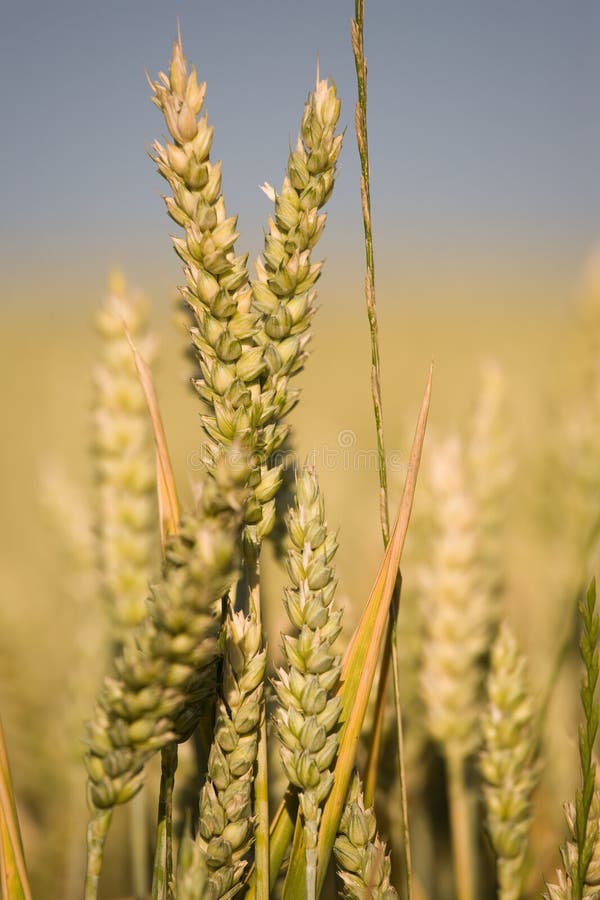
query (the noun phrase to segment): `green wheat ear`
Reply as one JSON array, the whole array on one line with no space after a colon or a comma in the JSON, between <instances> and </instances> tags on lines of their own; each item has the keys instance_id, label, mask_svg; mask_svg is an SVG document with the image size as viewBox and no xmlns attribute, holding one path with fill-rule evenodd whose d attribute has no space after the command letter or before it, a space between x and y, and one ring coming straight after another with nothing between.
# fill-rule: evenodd
<instances>
[{"instance_id":1,"label":"green wheat ear","mask_svg":"<svg viewBox=\"0 0 600 900\"><path fill-rule=\"evenodd\" d=\"M579 729L579 749L581 776L581 787L576 794L575 805L568 804L565 811L571 837L562 851L564 870L558 870L558 884L548 885L545 897L549 900L580 900L600 897L600 793L596 788L596 762L591 758L598 729L598 707L595 696L599 672L598 636L600 629L600 623L596 608L596 584L594 579L579 604L579 611L582 627L580 642L580 652L584 667L580 692L584 718Z\"/></svg>"}]
</instances>

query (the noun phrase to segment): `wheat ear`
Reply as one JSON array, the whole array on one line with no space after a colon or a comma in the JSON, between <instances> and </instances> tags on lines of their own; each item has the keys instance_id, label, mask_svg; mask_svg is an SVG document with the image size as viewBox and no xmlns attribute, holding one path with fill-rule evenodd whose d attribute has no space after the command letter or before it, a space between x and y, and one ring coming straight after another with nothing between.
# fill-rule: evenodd
<instances>
[{"instance_id":1,"label":"wheat ear","mask_svg":"<svg viewBox=\"0 0 600 900\"><path fill-rule=\"evenodd\" d=\"M340 657L334 654L332 647L341 630L341 613L332 608L336 584L332 560L337 548L336 536L327 529L322 498L315 473L306 467L297 478L295 507L289 512L288 529L291 544L286 565L293 586L285 592L285 607L296 634L283 637L283 648L288 668L279 670L275 686L280 703L276 716L277 729L282 743L281 754L283 765L290 782L300 789L300 807L306 835L307 899L316 897L316 849L321 810L333 783L332 765L338 746L337 726L341 705L340 699L332 695L340 673Z\"/></svg>"},{"instance_id":2,"label":"wheat ear","mask_svg":"<svg viewBox=\"0 0 600 900\"><path fill-rule=\"evenodd\" d=\"M524 866L532 815L531 797L538 780L538 768L535 762L537 739L533 723L533 710L532 701L527 689L525 674L525 660L508 625L502 624L492 649L490 670L487 682L487 706L482 725L484 742L480 762L480 769L484 779L484 794L489 834L497 858L498 900L517 900L521 896Z\"/></svg>"},{"instance_id":3,"label":"wheat ear","mask_svg":"<svg viewBox=\"0 0 600 900\"><path fill-rule=\"evenodd\" d=\"M479 565L481 586L488 596L490 623L493 630L497 629L501 616L500 600L504 584L504 542L510 489L514 474L513 437L511 431L508 411L506 379L502 369L496 361L489 360L480 367L480 388L471 418L467 446L467 467L470 488L476 508L479 550Z\"/></svg>"},{"instance_id":4,"label":"wheat ear","mask_svg":"<svg viewBox=\"0 0 600 900\"><path fill-rule=\"evenodd\" d=\"M430 469L430 483L436 511L436 529L429 567L423 571L421 576L426 627L426 643L423 656L422 683L430 732L448 755L465 758L475 750L479 742L479 713L482 699L483 673L481 658L488 645L488 615L484 594L480 588L478 573L478 544L474 504L466 488L462 448L458 437L451 437L440 445L433 454Z\"/></svg>"},{"instance_id":5,"label":"wheat ear","mask_svg":"<svg viewBox=\"0 0 600 900\"><path fill-rule=\"evenodd\" d=\"M246 466L231 467L224 456L212 473L206 473L197 513L182 520L179 532L170 539L166 548L163 578L151 589L147 615L137 630L135 643L126 644L115 659L113 676L106 679L99 697L94 719L88 724L86 761L90 803L94 813L89 832L89 856L86 900L95 897L101 862L101 846L110 822L110 812L116 804L127 802L141 788L144 765L153 754L171 742L185 740L194 730L203 705L215 689L214 663L219 655L217 640L220 623L221 598L238 578L240 523L248 471Z\"/></svg>"},{"instance_id":6,"label":"wheat ear","mask_svg":"<svg viewBox=\"0 0 600 900\"><path fill-rule=\"evenodd\" d=\"M465 763L479 744L483 681L482 657L489 643L489 606L479 578L478 541L474 504L466 488L462 446L455 436L437 448L432 459L430 481L436 511L437 529L431 554L431 564L423 574L425 633L422 673L422 684L430 733L440 745L446 758L456 880L459 900L473 900L475 893L475 860L473 854L473 831L465 780Z\"/></svg>"},{"instance_id":7,"label":"wheat ear","mask_svg":"<svg viewBox=\"0 0 600 900\"><path fill-rule=\"evenodd\" d=\"M175 249L183 261L186 286L183 293L195 319L192 336L203 378L195 385L208 406L203 422L213 456L242 434L252 440L256 470L252 480L254 495L245 513L253 542L260 542L271 530L275 521L274 497L281 483L280 466L268 467L268 460L284 441L288 429L281 421L294 404L298 396L288 388L289 377L301 369L306 355L307 334L315 299L313 287L323 264L310 262L310 252L323 230L325 217L318 212L331 193L342 137L334 134L340 107L333 87L320 79L306 106L298 146L290 155L287 175L280 195L269 189L276 211L265 240L264 258L257 264L257 278L250 287L245 257L234 255L236 217L227 217L221 187L221 165L209 162L212 132L205 116L199 118L206 85L198 85L195 68L189 72L180 41L175 41L169 75L162 73L153 85L153 102L162 110L172 141L165 145L154 143L155 159L160 172L168 182L173 195L165 198L169 214L185 231L185 238L173 238Z\"/></svg>"},{"instance_id":8,"label":"wheat ear","mask_svg":"<svg viewBox=\"0 0 600 900\"><path fill-rule=\"evenodd\" d=\"M385 843L378 836L374 808L365 806L360 779L356 775L349 791L346 805L340 822L339 831L334 847L334 851L338 866L338 872L343 882L343 896L352 900L363 900L368 897L374 900L396 900L398 894L390 882L391 862Z\"/></svg>"},{"instance_id":9,"label":"wheat ear","mask_svg":"<svg viewBox=\"0 0 600 900\"><path fill-rule=\"evenodd\" d=\"M96 327L101 339L101 357L95 373L94 440L96 478L99 492L98 547L100 577L117 643L127 639L128 633L145 617L145 604L158 544L157 532L155 458L152 433L144 397L125 332L126 328L148 359L153 355L153 342L148 330L148 307L141 295L128 290L120 273L112 272L109 291L96 313Z\"/></svg>"},{"instance_id":10,"label":"wheat ear","mask_svg":"<svg viewBox=\"0 0 600 900\"><path fill-rule=\"evenodd\" d=\"M246 530L245 561L251 611L260 624L260 543L275 525L275 496L282 482L282 466L270 463L273 453L281 447L289 429L281 421L295 403L298 395L288 388L289 377L302 369L315 297L313 287L323 264L310 262L310 252L322 232L325 219L319 211L331 193L342 137L334 135L340 107L334 88L319 78L304 111L300 138L288 161L288 171L280 196L268 187L267 191L275 203L275 213L265 240L264 258L257 263L257 278L250 289L245 257L236 257L233 248L237 237L235 217L227 217L221 189L220 165L213 166L209 159L212 131L204 117L199 119L205 88L198 86L195 68L189 74L180 41L175 41L169 74L162 73L153 85L154 101L164 114L171 140L165 147L155 143L155 159L173 194L165 200L171 217L185 229L185 238L174 238L175 249L183 261L186 286L184 293L196 321L191 333L203 377L196 387L209 408L203 418L212 458L242 434L251 445L254 470L251 480L252 494L245 511ZM263 714L256 785L257 805L257 854L263 871L268 872L268 800L266 766L266 727Z\"/></svg>"},{"instance_id":11,"label":"wheat ear","mask_svg":"<svg viewBox=\"0 0 600 900\"><path fill-rule=\"evenodd\" d=\"M208 900L218 900L231 896L242 888L241 878L246 865L244 858L250 848L253 836L252 793L258 747L266 653L262 646L261 628L254 618L229 610L224 631L224 657L221 696L219 702L213 742L208 761L208 778L201 792L199 830L196 840L204 855L207 873L204 897Z\"/></svg>"},{"instance_id":12,"label":"wheat ear","mask_svg":"<svg viewBox=\"0 0 600 900\"><path fill-rule=\"evenodd\" d=\"M156 497L155 457L151 427L143 394L128 341L128 334L148 359L152 359L154 342L148 330L148 306L141 294L128 290L121 272L112 271L108 292L96 314L96 327L101 339L101 359L95 375L96 388L94 457L98 492L97 550L102 592L108 607L114 646L131 639L132 630L143 620L148 586L152 576L158 543ZM140 791L130 806L130 828L133 881L136 895L143 896L148 893L147 864L146 808L144 795Z\"/></svg>"}]
</instances>

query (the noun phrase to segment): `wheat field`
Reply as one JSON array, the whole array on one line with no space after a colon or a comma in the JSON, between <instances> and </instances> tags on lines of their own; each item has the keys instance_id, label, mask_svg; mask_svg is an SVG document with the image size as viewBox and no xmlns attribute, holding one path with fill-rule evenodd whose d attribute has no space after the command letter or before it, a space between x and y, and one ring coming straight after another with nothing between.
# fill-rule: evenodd
<instances>
[{"instance_id":1,"label":"wheat field","mask_svg":"<svg viewBox=\"0 0 600 900\"><path fill-rule=\"evenodd\" d=\"M600 256L587 250L569 286L545 295L546 283L482 282L475 260L448 285L418 275L419 261L400 276L385 255L375 297L372 245L362 0L357 0L351 40L358 81L357 131L366 255L366 300L355 257L328 243L338 267L321 263L320 242L345 143L336 84L317 71L280 186L262 185L272 208L255 268L236 249L240 237L212 150L213 128L204 111L205 87L177 37L166 71L148 81L164 134L149 151L163 184L173 246L180 260L169 291L130 282L125 259L100 282L86 281L77 311L60 304L60 289L51 285L37 310L3 311L0 335L0 389L5 437L0 448L0 708L11 772L0 749L0 877L6 898L201 900L238 896L295 900L334 896L442 900L600 897L600 790L596 779L598 638L595 586L600 532Z\"/></svg>"}]
</instances>

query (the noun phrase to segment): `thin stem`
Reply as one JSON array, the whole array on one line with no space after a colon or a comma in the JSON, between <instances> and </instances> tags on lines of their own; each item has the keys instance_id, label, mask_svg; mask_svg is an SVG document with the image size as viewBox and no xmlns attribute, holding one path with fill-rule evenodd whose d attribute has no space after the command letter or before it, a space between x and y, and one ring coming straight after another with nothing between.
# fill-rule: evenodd
<instances>
[{"instance_id":1,"label":"thin stem","mask_svg":"<svg viewBox=\"0 0 600 900\"><path fill-rule=\"evenodd\" d=\"M132 881L135 900L145 900L148 894L147 835L146 802L145 790L142 788L131 801L129 813L129 824L131 851Z\"/></svg>"},{"instance_id":2,"label":"thin stem","mask_svg":"<svg viewBox=\"0 0 600 900\"><path fill-rule=\"evenodd\" d=\"M367 68L364 53L363 33L364 29L364 0L355 0L355 20L352 24L352 40L358 84L358 100L355 112L355 126L361 166L360 186L366 261L365 293L371 340L371 387L377 434L378 456L378 467L380 486L380 516L382 533L386 544L389 538L389 523L387 473L384 441L378 327L375 292L375 271L371 220L370 177L368 150L367 115Z\"/></svg>"},{"instance_id":3,"label":"thin stem","mask_svg":"<svg viewBox=\"0 0 600 900\"><path fill-rule=\"evenodd\" d=\"M178 751L176 742L171 742L161 752L161 773L158 814L156 846L154 864L152 888L152 900L173 900L173 859L172 836L173 812L173 793L175 777L178 761Z\"/></svg>"},{"instance_id":4,"label":"thin stem","mask_svg":"<svg viewBox=\"0 0 600 900\"><path fill-rule=\"evenodd\" d=\"M380 522L384 546L389 542L389 504L383 422L380 361L375 286L375 269L372 232L367 120L367 68L364 50L364 0L355 0L355 19L351 25L352 40L357 78L358 98L355 114L355 126L361 166L360 186L366 261L365 294L371 342L371 389L377 436L379 482L380 486ZM398 732L398 765L402 799L402 812L404 839L403 845L407 900L413 900L411 852L406 803L406 780L404 763L399 670L399 662L395 637L398 602L390 608L390 626L382 657L370 762L367 774L369 794L374 794L376 765L382 738L384 704L391 659L394 669L394 690ZM399 585L394 595L399 599Z\"/></svg>"},{"instance_id":5,"label":"thin stem","mask_svg":"<svg viewBox=\"0 0 600 900\"><path fill-rule=\"evenodd\" d=\"M449 793L452 847L457 900L475 900L475 871L472 842L472 828L469 801L465 780L465 765L463 757L451 753L447 758L447 773Z\"/></svg>"},{"instance_id":6,"label":"thin stem","mask_svg":"<svg viewBox=\"0 0 600 900\"><path fill-rule=\"evenodd\" d=\"M255 894L256 900L268 900L270 888L269 833L268 755L265 700L263 695L261 702L261 715L259 727L256 777L254 782L256 827L255 832L255 869L256 873ZM261 625L260 588L260 548L246 546L246 574L249 591L249 605L250 612Z\"/></svg>"},{"instance_id":7,"label":"thin stem","mask_svg":"<svg viewBox=\"0 0 600 900\"><path fill-rule=\"evenodd\" d=\"M85 883L84 900L97 900L98 885L102 867L104 846L112 817L112 809L106 810L97 810L94 816L89 822L87 832L87 865Z\"/></svg>"},{"instance_id":8,"label":"thin stem","mask_svg":"<svg viewBox=\"0 0 600 900\"><path fill-rule=\"evenodd\" d=\"M580 599L579 610L582 626L582 633L580 641L580 651L584 667L584 672L581 683L580 694L584 715L584 719L579 728L579 749L582 786L576 797L575 835L577 844L577 861L576 870L573 874L573 892L574 900L582 900L588 872L594 850L595 837L590 837L588 833L591 807L595 788L596 764L593 760L593 751L598 731L598 710L595 699L600 667L598 648L598 639L600 624L596 609L596 580L592 580L586 595Z\"/></svg>"},{"instance_id":9,"label":"thin stem","mask_svg":"<svg viewBox=\"0 0 600 900\"><path fill-rule=\"evenodd\" d=\"M317 854L316 839L315 841L315 846L306 848L306 900L316 900L317 861Z\"/></svg>"}]
</instances>

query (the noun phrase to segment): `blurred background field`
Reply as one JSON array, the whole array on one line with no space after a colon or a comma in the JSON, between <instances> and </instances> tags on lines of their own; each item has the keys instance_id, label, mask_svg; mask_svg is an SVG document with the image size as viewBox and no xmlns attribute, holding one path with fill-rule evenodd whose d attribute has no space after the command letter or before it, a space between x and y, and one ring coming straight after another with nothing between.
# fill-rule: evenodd
<instances>
[{"instance_id":1,"label":"blurred background field","mask_svg":"<svg viewBox=\"0 0 600 900\"><path fill-rule=\"evenodd\" d=\"M94 296L75 315L37 316L34 324L23 316L4 316L0 345L4 439L1 445L0 592L3 598L0 634L0 700L21 807L28 856L39 897L66 897L64 836L70 833L67 771L73 772L81 806L75 818L82 830L83 769L79 770L73 712L92 702L95 674L72 685L73 660L81 653L82 608L61 531L47 507L48 486L59 472L87 504L93 495L89 462L91 378L98 341L91 324ZM389 288L383 283L381 326L387 449L393 497L398 498L415 417L430 360L434 360L435 376L428 445L449 430L463 429L477 395L481 362L492 357L504 368L508 385L508 404L513 421L516 476L510 503L507 604L511 621L529 653L534 685L542 687L564 618L563 589L570 584L572 555L559 549L562 537L548 504L564 504L570 487L553 483L550 460L561 438L559 409L577 385L579 367L575 301L582 288L577 284L562 306L546 309L541 302L520 306L389 303ZM360 282L339 297L333 276L323 278L313 354L303 375L303 399L292 417L299 460L309 455L317 465L326 498L329 522L340 527L339 575L346 634L367 596L381 557L377 521L377 479L368 378L369 349ZM178 481L184 496L194 476L200 442L197 400L188 387L183 337L169 318L169 298L154 297L154 326L159 338L157 383ZM561 801L573 792L577 706L574 682L565 680L552 738L559 752L548 772L545 829L538 842L548 877L557 863L556 848L561 836ZM266 571L270 644L276 650L284 620L281 601L282 571L272 561ZM113 836L111 873L123 886L125 844ZM92 628L101 628L103 612L98 603L88 612ZM413 592L419 573L408 565L404 588ZM110 875L104 889L112 897ZM423 489L417 494L417 517Z\"/></svg>"}]
</instances>

